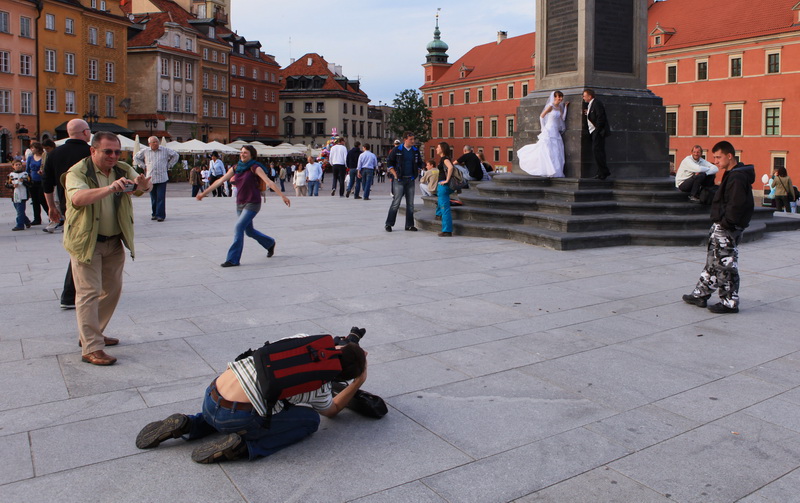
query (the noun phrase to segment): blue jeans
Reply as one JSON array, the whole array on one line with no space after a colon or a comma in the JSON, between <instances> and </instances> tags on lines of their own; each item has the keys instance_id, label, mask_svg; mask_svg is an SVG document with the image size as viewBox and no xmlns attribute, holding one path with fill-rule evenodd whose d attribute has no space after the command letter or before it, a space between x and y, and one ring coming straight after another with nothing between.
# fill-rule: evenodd
<instances>
[{"instance_id":1,"label":"blue jeans","mask_svg":"<svg viewBox=\"0 0 800 503\"><path fill-rule=\"evenodd\" d=\"M442 228L442 232L448 232L452 233L453 229L450 201L450 195L453 191L446 185L437 185L437 195L438 197L436 215L441 216Z\"/></svg>"},{"instance_id":2,"label":"blue jeans","mask_svg":"<svg viewBox=\"0 0 800 503\"><path fill-rule=\"evenodd\" d=\"M310 180L307 182L308 188L308 196L318 196L319 189L320 185L321 182L319 180L311 181Z\"/></svg>"},{"instance_id":3,"label":"blue jeans","mask_svg":"<svg viewBox=\"0 0 800 503\"><path fill-rule=\"evenodd\" d=\"M165 203L167 182L158 183L152 184L151 195L151 203L152 209L151 216L161 219L165 219Z\"/></svg>"},{"instance_id":4,"label":"blue jeans","mask_svg":"<svg viewBox=\"0 0 800 503\"><path fill-rule=\"evenodd\" d=\"M371 186L373 182L374 174L374 169L362 169L361 173L362 177L361 179L363 184L364 192L364 198L369 198L370 190ZM358 188L356 191L356 195L358 195Z\"/></svg>"},{"instance_id":5,"label":"blue jeans","mask_svg":"<svg viewBox=\"0 0 800 503\"><path fill-rule=\"evenodd\" d=\"M268 249L276 244L274 239L254 229L252 221L258 213L258 211L244 210L237 207L237 214L239 217L235 225L234 232L234 240L227 254L227 261L234 264L239 264L243 249L245 235L254 239L263 247Z\"/></svg>"},{"instance_id":6,"label":"blue jeans","mask_svg":"<svg viewBox=\"0 0 800 503\"><path fill-rule=\"evenodd\" d=\"M320 421L319 414L311 408L303 406L291 406L272 416L269 430L265 426L265 418L259 416L255 410L237 410L237 403L233 402L233 408L222 407L211 397L211 385L206 391L202 412L188 417L190 422L190 430L185 440L195 440L217 432L224 433L239 433L247 445L250 460L268 456L299 441L317 431Z\"/></svg>"},{"instance_id":7,"label":"blue jeans","mask_svg":"<svg viewBox=\"0 0 800 503\"><path fill-rule=\"evenodd\" d=\"M414 201L416 181L412 178L405 177L399 180L396 179L392 181L392 190L393 198L386 221L385 225L390 226L394 226L399 208L404 196L406 204L405 228L414 227Z\"/></svg>"},{"instance_id":8,"label":"blue jeans","mask_svg":"<svg viewBox=\"0 0 800 503\"><path fill-rule=\"evenodd\" d=\"M12 203L16 211L16 227L24 229L26 225L30 224L31 222L26 214L26 199L18 203Z\"/></svg>"},{"instance_id":9,"label":"blue jeans","mask_svg":"<svg viewBox=\"0 0 800 503\"><path fill-rule=\"evenodd\" d=\"M351 168L350 173L350 177L349 182L347 188L348 193L352 191L355 185L355 193L354 191L355 196L359 196L360 191L361 189L362 179L357 177L357 170Z\"/></svg>"}]
</instances>

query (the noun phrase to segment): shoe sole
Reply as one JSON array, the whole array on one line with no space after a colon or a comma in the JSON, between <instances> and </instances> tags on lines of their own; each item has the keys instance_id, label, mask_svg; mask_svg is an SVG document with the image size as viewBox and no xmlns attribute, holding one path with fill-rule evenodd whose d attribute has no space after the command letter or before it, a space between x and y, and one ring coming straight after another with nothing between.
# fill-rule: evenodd
<instances>
[{"instance_id":1,"label":"shoe sole","mask_svg":"<svg viewBox=\"0 0 800 503\"><path fill-rule=\"evenodd\" d=\"M191 457L194 462L205 464L210 464L223 457L228 460L238 459L234 452L237 447L241 444L242 440L238 434L232 433L220 438L208 442L195 449L192 453Z\"/></svg>"},{"instance_id":2,"label":"shoe sole","mask_svg":"<svg viewBox=\"0 0 800 503\"><path fill-rule=\"evenodd\" d=\"M188 423L188 418L182 414L174 414L163 420L150 423L143 428L137 436L135 443L137 448L142 449L147 449L156 447L162 442L171 438L179 438L181 435L181 431Z\"/></svg>"}]
</instances>

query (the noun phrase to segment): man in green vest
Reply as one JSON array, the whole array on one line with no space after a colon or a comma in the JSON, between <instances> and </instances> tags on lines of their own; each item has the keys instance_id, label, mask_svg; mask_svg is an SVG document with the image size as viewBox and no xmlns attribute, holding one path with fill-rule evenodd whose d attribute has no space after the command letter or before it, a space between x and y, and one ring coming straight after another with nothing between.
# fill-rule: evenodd
<instances>
[{"instance_id":1,"label":"man in green vest","mask_svg":"<svg viewBox=\"0 0 800 503\"><path fill-rule=\"evenodd\" d=\"M123 245L129 249L134 259L134 245L133 212L130 194L140 195L151 188L150 178L136 172L131 166L118 160L121 153L121 142L112 132L97 132L92 140L89 157L72 166L65 175L67 209L63 244L71 257L71 263L76 290L76 311L79 334L79 344L82 348L82 360L95 365L112 365L117 359L103 352L105 347L118 344L118 339L106 337L103 333L113 314L121 293L123 268L125 260Z\"/></svg>"}]
</instances>

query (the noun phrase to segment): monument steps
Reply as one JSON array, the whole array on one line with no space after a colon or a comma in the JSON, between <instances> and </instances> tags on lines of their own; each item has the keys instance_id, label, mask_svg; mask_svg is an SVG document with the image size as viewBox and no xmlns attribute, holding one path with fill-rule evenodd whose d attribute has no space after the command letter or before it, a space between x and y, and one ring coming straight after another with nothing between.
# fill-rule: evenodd
<instances>
[{"instance_id":1,"label":"monument steps","mask_svg":"<svg viewBox=\"0 0 800 503\"><path fill-rule=\"evenodd\" d=\"M472 188L464 191L458 197L464 205L451 207L456 235L510 239L560 250L629 245L659 245L696 246L706 242L710 223L709 207L689 202L686 194L676 190L672 178L631 179L606 181L562 178L554 179L512 174L497 174L492 181L474 183ZM749 241L759 239L766 231L800 229L800 218L774 218L772 209L757 207L750 226L742 239ZM424 206L414 214L419 228L439 232L442 223L435 219L436 197L423 197Z\"/></svg>"}]
</instances>

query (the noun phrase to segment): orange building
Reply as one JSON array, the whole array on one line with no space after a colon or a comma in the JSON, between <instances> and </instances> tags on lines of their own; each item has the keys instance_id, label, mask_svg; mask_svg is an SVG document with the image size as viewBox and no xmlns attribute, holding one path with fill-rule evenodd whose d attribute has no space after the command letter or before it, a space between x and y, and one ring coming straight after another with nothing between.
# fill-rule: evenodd
<instances>
[{"instance_id":1,"label":"orange building","mask_svg":"<svg viewBox=\"0 0 800 503\"><path fill-rule=\"evenodd\" d=\"M667 130L670 135L670 152L677 163L689 153L693 145L699 144L706 150L722 138L731 141L743 162L755 164L759 178L773 167L785 166L795 180L800 179L800 116L796 113L800 104L800 3L796 0L775 0L760 3L747 0L728 0L722 7L715 2L699 2L688 0L669 0L652 4L649 10L648 87L663 99L667 114Z\"/></svg>"},{"instance_id":2,"label":"orange building","mask_svg":"<svg viewBox=\"0 0 800 503\"><path fill-rule=\"evenodd\" d=\"M453 147L454 157L460 156L464 146L469 145L485 155L487 161L500 171L510 171L514 158L513 139L516 121L516 115L520 99L534 89L534 57L535 33L508 38L505 32L498 32L497 41L474 47L454 63L447 63L447 45L439 39L438 20L433 39L427 46L428 54L425 65L425 84L420 88L425 102L432 113L431 139L425 146L425 156L435 157L435 145L444 140Z\"/></svg>"},{"instance_id":3,"label":"orange building","mask_svg":"<svg viewBox=\"0 0 800 503\"><path fill-rule=\"evenodd\" d=\"M37 107L35 102L36 88L36 33L35 20L38 14L35 2L24 0L9 0L0 5L0 163L5 162L9 156L17 152L23 153L29 144L31 136L38 130L37 117Z\"/></svg>"},{"instance_id":4,"label":"orange building","mask_svg":"<svg viewBox=\"0 0 800 503\"><path fill-rule=\"evenodd\" d=\"M73 0L48 0L43 3L43 11L38 24L39 42L38 67L39 76L38 97L40 138L66 136L65 123L73 118L86 116L90 123L97 123L93 130L100 128L125 133L127 124L126 45L129 23L116 1Z\"/></svg>"}]
</instances>

